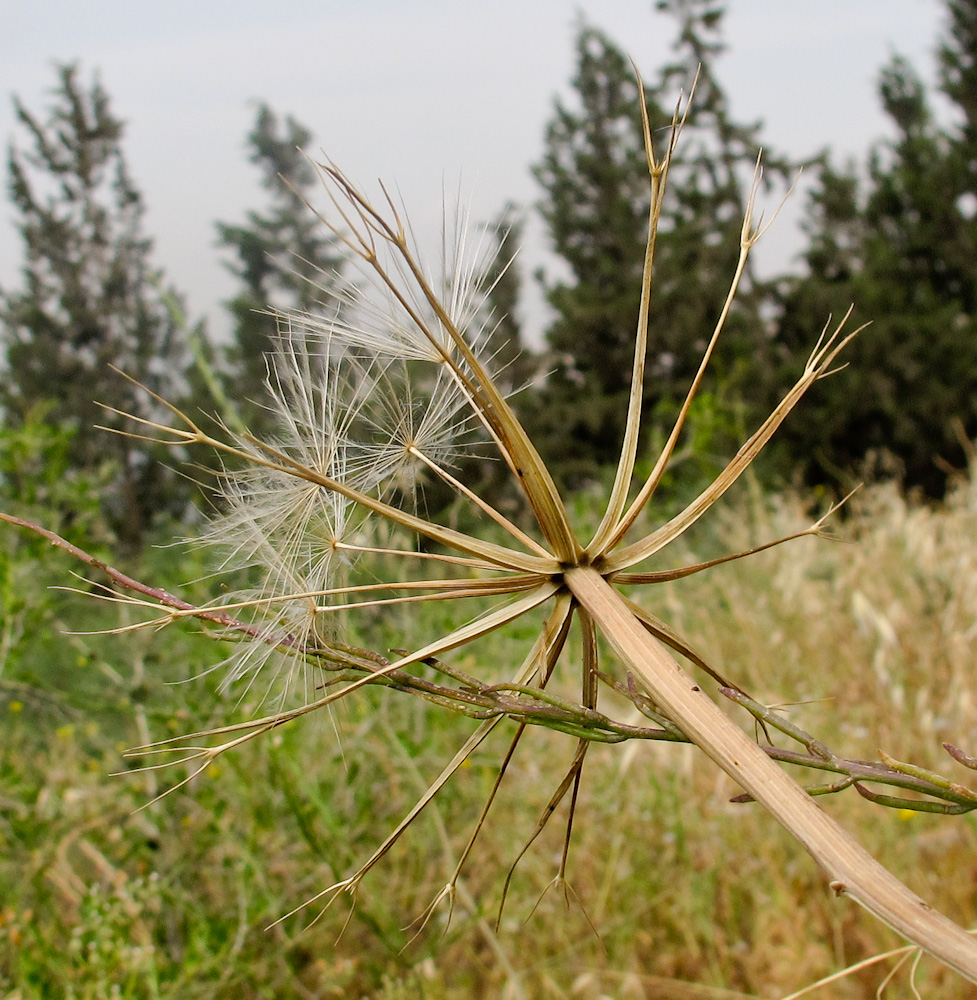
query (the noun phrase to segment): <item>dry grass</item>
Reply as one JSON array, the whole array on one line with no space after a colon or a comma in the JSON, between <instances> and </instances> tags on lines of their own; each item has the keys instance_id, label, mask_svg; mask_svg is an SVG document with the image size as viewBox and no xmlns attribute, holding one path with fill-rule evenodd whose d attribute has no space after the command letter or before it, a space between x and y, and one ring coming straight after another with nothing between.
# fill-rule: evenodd
<instances>
[{"instance_id":1,"label":"dry grass","mask_svg":"<svg viewBox=\"0 0 977 1000\"><path fill-rule=\"evenodd\" d=\"M898 945L896 936L831 894L812 864L758 806L729 804L734 786L688 745L646 744L593 748L581 793L568 875L600 941L578 905L552 890L532 909L557 870L562 846L558 831L546 831L518 868L498 934L492 930L502 879L573 750L559 734L538 732L519 755L462 882L453 922L444 935L443 910L414 944L403 925L422 912L448 877L492 782L504 737L478 751L439 800L363 884L351 920L343 899L310 931L294 920L267 933L261 928L325 881L346 876L413 802L472 723L380 691L337 714L339 741L327 724L305 726L244 748L195 788L124 821L152 792L139 778L109 779L125 734L51 720L30 706L7 714L2 754L0 984L6 994L28 1000L58 985L68 996L101 997L115 984L131 997L338 996L457 998L476 996L678 998L780 997L846 965ZM794 703L789 717L848 755L874 756L877 747L952 774L959 770L939 748L944 738L973 752L974 706L966 685L977 616L977 489L968 482L940 509L911 506L886 486L864 491L839 530L846 542L808 539L662 588L662 606L718 665L767 694ZM900 877L964 925L973 924L977 882L971 817L903 816L846 793L822 802ZM730 547L806 523L806 513L792 498L732 508L718 540ZM929 1000L973 997L974 989L926 958L917 972L918 989ZM399 645L437 625L412 612L379 617L369 636L376 644ZM843 1000L874 997L887 965L865 969L817 994ZM509 661L526 639L499 635L480 655ZM184 725L193 725L211 695L192 687ZM885 995L910 996L906 967ZM707 536L693 555L708 556L717 539ZM153 736L166 731L166 723L149 719Z\"/></svg>"}]
</instances>

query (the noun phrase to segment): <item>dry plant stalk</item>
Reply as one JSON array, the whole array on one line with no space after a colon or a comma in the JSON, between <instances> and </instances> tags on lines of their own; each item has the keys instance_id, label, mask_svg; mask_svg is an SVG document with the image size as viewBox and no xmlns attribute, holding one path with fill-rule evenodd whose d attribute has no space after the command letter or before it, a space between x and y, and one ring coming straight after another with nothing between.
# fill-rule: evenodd
<instances>
[{"instance_id":1,"label":"dry plant stalk","mask_svg":"<svg viewBox=\"0 0 977 1000\"><path fill-rule=\"evenodd\" d=\"M715 674L687 642L620 592L619 587L649 585L710 568L725 559L664 573L635 569L680 536L732 487L807 390L830 371L853 333L827 327L798 380L713 482L683 510L642 537L632 537L664 474L736 294L750 251L766 228L753 218L759 163L741 232L739 263L696 377L651 474L635 482L655 245L668 171L685 118L680 101L665 151L658 156L643 120L652 199L625 440L604 516L589 542L576 534L555 483L492 375L477 248L469 254L461 225L442 279L434 280L422 265L400 211L384 189L380 210L329 161L318 167L336 219L321 218L357 262L360 282L340 286L334 315L281 315L282 350L271 362L269 382L283 426L279 440L263 441L225 429L215 436L165 400L166 423L132 417L151 440L212 447L234 463L223 479L227 511L212 528L212 539L228 546L237 562L261 566L265 580L259 592L221 598L202 608L124 576L45 531L48 538L110 575L101 597L135 606L150 616L135 626L157 628L186 617L213 623L242 643L230 678L251 685L276 662L285 688L297 687L305 672L326 680L326 693L244 723L135 749L134 754L181 755L173 763L190 765L180 788L226 751L373 683L404 690L481 721L412 810L356 873L301 905L351 892L480 743L506 716L519 723L496 780L496 790L528 724L570 732L578 741L575 757L529 842L569 792L571 808L558 882L564 886L572 814L590 742L648 738L692 741L797 838L828 874L834 892L850 896L893 929L977 983L977 944L964 931L915 895L864 850L775 761L775 747L761 747L727 716L665 648L669 647L720 681L722 693L804 744L808 755L779 752L779 759L819 766L849 776L832 790L866 779L942 795L947 813L977 807L975 793L908 765L842 761ZM393 659L340 643L334 618L361 606L492 597L503 601L450 633ZM539 608L548 608L539 636L508 683L483 683L452 668L441 657ZM475 494L450 471L473 427L491 441L528 503L539 531L535 538ZM411 512L410 498L420 473L440 478L508 543L448 528ZM579 705L555 697L545 689L575 624L583 639ZM597 710L601 681L628 695L659 727L642 729L616 722ZM389 582L349 583L347 577L360 560L406 570ZM432 905L453 900L459 875L494 798L494 789L452 877ZM625 682L601 671L598 632L627 669ZM421 663L434 668L444 684L407 669ZM823 518L791 538L820 535ZM416 539L435 544L422 552Z\"/></svg>"}]
</instances>

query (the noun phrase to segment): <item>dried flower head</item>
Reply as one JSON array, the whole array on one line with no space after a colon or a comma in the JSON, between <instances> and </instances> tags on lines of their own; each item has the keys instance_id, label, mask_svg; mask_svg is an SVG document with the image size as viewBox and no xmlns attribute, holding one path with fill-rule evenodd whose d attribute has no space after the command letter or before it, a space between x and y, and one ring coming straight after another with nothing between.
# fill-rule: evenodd
<instances>
[{"instance_id":1,"label":"dried flower head","mask_svg":"<svg viewBox=\"0 0 977 1000\"><path fill-rule=\"evenodd\" d=\"M588 748L594 740L660 739L693 741L797 837L831 875L832 885L977 982L977 948L961 929L931 910L857 846L763 750L729 719L663 646L717 677L689 643L619 590L651 585L700 571L747 552L665 573L641 568L707 512L741 476L807 390L830 372L852 334L828 325L797 381L711 484L681 510L642 535L639 525L656 519L651 506L734 300L751 250L766 228L753 218L759 163L741 232L739 261L697 374L649 476L636 479L655 244L668 172L684 119L680 108L660 156L644 123L651 194L649 228L625 438L603 517L592 538L578 535L550 473L492 374L479 248L470 254L464 225L454 231L446 274L436 277L423 268L401 211L383 188L380 209L329 161L318 167L332 209L321 218L357 262L357 280L339 287L335 309L326 315L282 315L281 348L270 364L269 382L281 428L275 440L209 433L172 405L169 426L132 417L152 439L214 448L233 464L223 481L227 510L211 531L237 562L260 566L263 579L254 594L232 595L201 609L144 586L139 599L123 595L141 585L121 581L110 597L153 608L152 627L186 616L217 622L244 641L235 674L253 684L270 663L269 649L283 654L287 678L298 666L317 675L318 696L235 726L139 748L138 754L175 754L195 768L181 785L231 748L372 684L389 684L480 720L474 731L411 811L355 873L303 904L352 891L470 754L504 718L518 723L495 787L529 725L544 725L574 736L577 752L538 824L537 834L565 795L575 803ZM388 603L490 600L493 607L458 626L393 659L344 645L336 616ZM544 622L523 660L505 677L475 678L450 665L445 655L541 607ZM523 529L465 485L452 467L475 433L483 436L505 463L534 520L533 530ZM492 522L491 538L447 527L418 513L413 502L418 473L440 478L482 522ZM849 775L864 762L845 762L719 677L725 695L805 745L804 763ZM581 635L580 701L572 705L545 690L575 627ZM600 685L608 684L631 699L654 725L644 728L625 725L599 710ZM977 806L977 797L929 778L926 790L959 811ZM865 780L925 781L919 774L887 764L887 777L857 772ZM438 898L449 898L494 795L493 791L455 873ZM604 669L598 632L616 654L618 666ZM409 668L420 662L435 668L439 681ZM357 561L370 557L371 573L357 579ZM822 532L823 517L793 538ZM376 578L377 566L388 567L390 579ZM565 880L566 846L557 879ZM204 736L224 740L201 746Z\"/></svg>"}]
</instances>

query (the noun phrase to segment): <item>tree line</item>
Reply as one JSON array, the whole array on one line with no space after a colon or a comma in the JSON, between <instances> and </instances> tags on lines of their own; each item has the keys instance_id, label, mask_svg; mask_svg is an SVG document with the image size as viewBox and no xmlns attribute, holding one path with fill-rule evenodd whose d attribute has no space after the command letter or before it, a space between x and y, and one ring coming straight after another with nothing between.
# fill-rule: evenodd
<instances>
[{"instance_id":1,"label":"tree line","mask_svg":"<svg viewBox=\"0 0 977 1000\"><path fill-rule=\"evenodd\" d=\"M189 323L182 299L154 260L152 239L145 233L143 200L125 162L123 128L99 79L87 83L77 65L63 65L49 106L38 114L14 99L19 133L10 146L6 175L24 251L20 287L0 290L0 337L4 353L0 405L7 434L44 422L64 428L67 472L101 476L104 515L122 542L137 550L156 516L183 516L199 486L169 470L173 455L147 442L97 429L122 430L121 410L151 423L160 415L158 398L195 412L222 409L229 419L265 434L265 357L277 338L275 311L332 309L328 293L344 272L343 250L308 209L316 174L304 154L312 134L300 123L261 104L247 140L248 155L260 174L267 204L215 229L239 288L227 307L234 321L230 343L214 345L202 323ZM896 136L867 150L864 163L837 164L827 149L809 164L802 272L763 280L749 264L708 384L693 415L690 457L702 462L736 444L798 373L826 320L856 304L858 321L873 321L848 351L849 367L819 384L802 417L786 424L767 471L770 476L845 489L858 477L886 475L938 499L977 435L977 0L945 0L945 29L939 44L939 90L954 110L949 123L940 122L915 68L898 56L879 72L879 96ZM677 94L698 73L696 93L674 161L657 246L644 405L653 425L665 426L681 401L726 296L736 262L749 181L761 146L761 127L734 119L716 67L723 48L723 4L713 0L659 0L676 27L672 60L641 82L619 44L591 25L579 25L571 96L556 103L546 130L543 156L533 169L542 193L537 208L568 277L542 281L553 315L541 354L524 351L515 317L520 274L492 263L490 303L499 317L491 348L507 366L517 406L539 448L563 485L574 489L604 475L618 454L625 419L648 214L648 188L640 109L643 101L654 135L666 136ZM801 165L763 143L764 184L787 187ZM489 226L500 248L520 220L510 205ZM481 470L486 490L497 488L497 475ZM153 391L145 394L111 366Z\"/></svg>"}]
</instances>

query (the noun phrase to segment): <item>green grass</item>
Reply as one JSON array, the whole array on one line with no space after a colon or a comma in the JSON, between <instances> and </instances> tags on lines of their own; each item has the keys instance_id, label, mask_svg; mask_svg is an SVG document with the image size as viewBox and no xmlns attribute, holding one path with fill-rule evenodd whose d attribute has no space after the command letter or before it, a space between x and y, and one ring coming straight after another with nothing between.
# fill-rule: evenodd
<instances>
[{"instance_id":1,"label":"green grass","mask_svg":"<svg viewBox=\"0 0 977 1000\"><path fill-rule=\"evenodd\" d=\"M416 940L411 925L447 880L492 782L513 727L501 726L366 880L354 906L343 896L310 929L308 910L267 931L268 923L356 868L413 803L473 725L389 690L360 693L326 717L301 720L224 757L190 787L135 813L180 772L124 775L123 747L242 717L250 708L216 695L217 674L171 687L219 659L212 642L188 629L110 637L63 636L57 628L119 625L118 614L83 598L43 589L75 567L48 553L39 572L36 549L20 543L4 565L4 622L9 641L0 687L0 996L97 998L354 997L443 999L479 996L665 998L779 997L845 965L900 944L893 934L829 891L813 862L758 807L728 803L736 788L689 745L594 746L588 758L568 871L580 904L546 888L557 870L565 806L518 866L498 931L493 930L503 879L573 754L572 740L547 731L529 733L472 856L450 927L441 908ZM944 739L976 752L977 698L973 689L973 645L977 619L977 486L966 484L939 510L910 506L885 487L866 491L838 530L855 545L808 539L655 591L655 611L690 637L711 662L764 701L793 704L789 717L846 756L874 757L878 748L967 782L969 775L939 749ZM850 791L822 803L913 888L964 925L973 925L977 885L974 820L902 814L871 805ZM742 502L700 536L698 556L755 543L807 523L798 502ZM356 639L377 649L405 646L442 626L443 608L375 616ZM481 676L502 676L525 648L520 635L492 636L453 662ZM918 990L930 1000L971 997L974 989L926 958L917 972ZM841 999L874 997L886 966L867 969L816 994ZM200 570L170 549L150 556L152 581L174 585ZM910 995L905 969L890 989L891 997Z\"/></svg>"}]
</instances>

